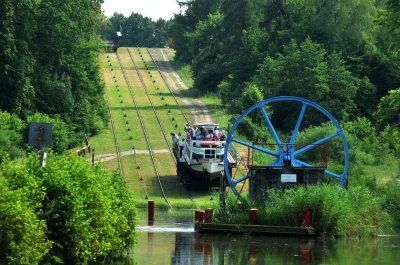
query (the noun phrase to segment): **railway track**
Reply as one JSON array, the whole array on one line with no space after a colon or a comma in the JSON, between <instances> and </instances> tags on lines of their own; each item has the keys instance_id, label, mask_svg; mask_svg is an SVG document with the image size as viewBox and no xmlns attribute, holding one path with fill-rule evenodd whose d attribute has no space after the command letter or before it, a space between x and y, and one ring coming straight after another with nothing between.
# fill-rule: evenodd
<instances>
[{"instance_id":1,"label":"railway track","mask_svg":"<svg viewBox=\"0 0 400 265\"><path fill-rule=\"evenodd\" d=\"M168 199L166 195L161 181L159 172L157 167L152 149L146 129L145 125L144 124L142 116L138 107L138 105L133 93L133 91L130 83L125 71L118 53L116 53L117 58L123 75L126 83L128 87L133 103L136 110L145 139L149 152L156 175L159 185L162 196L171 209L173 207L172 206Z\"/></svg>"},{"instance_id":2,"label":"railway track","mask_svg":"<svg viewBox=\"0 0 400 265\"><path fill-rule=\"evenodd\" d=\"M112 114L110 102L109 98L108 93L104 93L106 94L106 99L108 107L108 111L110 116L110 120L112 128L113 135L115 148L116 148L116 153L118 164L118 169L121 174L124 175L124 174L121 162L121 157L119 149L117 137L115 127L114 121L112 117ZM102 79L104 82L104 76L105 75L101 74Z\"/></svg>"},{"instance_id":3,"label":"railway track","mask_svg":"<svg viewBox=\"0 0 400 265\"><path fill-rule=\"evenodd\" d=\"M164 199L166 201L170 208L173 208L167 197L167 195L163 187L163 182L161 179L159 171L157 165L156 159L153 154L153 150L147 132L147 130L138 106L137 100L135 98L133 90L126 72L124 68L125 68L121 61L120 55L117 52L117 59L126 83L128 87L134 105L138 116L143 133L144 134L151 158L152 163L161 192ZM172 147L169 139L169 135L166 130L162 123L162 120L159 115L159 111L153 102L152 97L154 97L149 90L149 89L145 82L145 79L140 72L140 71L132 53L127 47L126 49L130 59L134 67L134 69L140 81L142 87L146 95L147 99L150 104L151 108L156 119L166 145L168 146L169 152L175 166L177 162L173 153ZM175 97L171 89L165 81L164 78L159 70L157 65L148 50L146 50L149 54L153 64L157 67L157 71L160 76L164 81L164 83L168 88L169 93L173 96L174 100L174 107L178 107L181 115L183 116L185 121L188 122L188 120L181 106ZM190 192L189 192L181 186L179 187L184 190L188 199L198 208L198 205L193 198ZM148 73L150 74L150 70Z\"/></svg>"}]
</instances>

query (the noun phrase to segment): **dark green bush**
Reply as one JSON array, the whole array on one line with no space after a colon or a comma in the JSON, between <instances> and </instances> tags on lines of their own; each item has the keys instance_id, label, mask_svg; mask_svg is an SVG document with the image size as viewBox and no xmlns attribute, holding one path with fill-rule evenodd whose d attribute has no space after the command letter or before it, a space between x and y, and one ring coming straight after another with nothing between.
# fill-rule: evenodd
<instances>
[{"instance_id":1,"label":"dark green bush","mask_svg":"<svg viewBox=\"0 0 400 265\"><path fill-rule=\"evenodd\" d=\"M313 186L292 188L284 191L280 191L268 190L268 200L264 203L255 203L245 198L247 206L259 208L259 224L275 225L280 226L296 226L298 227L302 225L302 213L305 209L311 212L312 226L321 234L332 236L363 237L375 236L392 227L392 219L385 207L385 199L372 193L369 189L361 187L357 187L345 189L340 189L335 185L324 184ZM215 221L221 223L248 223L248 214L243 206L238 206L236 197L233 195L227 198L226 209L217 209L215 212Z\"/></svg>"},{"instance_id":2,"label":"dark green bush","mask_svg":"<svg viewBox=\"0 0 400 265\"><path fill-rule=\"evenodd\" d=\"M68 264L86 264L90 261L95 261L101 258L120 255L125 249L133 246L136 240L135 227L137 212L130 192L122 177L115 173L110 173L98 166L93 167L87 162L75 155L63 157L50 154L46 161L46 167L40 167L37 155L21 162L11 162L6 159L0 166L0 249L0 265L3 260L7 264L36 264L40 261L50 263L56 261Z\"/></svg>"}]
</instances>

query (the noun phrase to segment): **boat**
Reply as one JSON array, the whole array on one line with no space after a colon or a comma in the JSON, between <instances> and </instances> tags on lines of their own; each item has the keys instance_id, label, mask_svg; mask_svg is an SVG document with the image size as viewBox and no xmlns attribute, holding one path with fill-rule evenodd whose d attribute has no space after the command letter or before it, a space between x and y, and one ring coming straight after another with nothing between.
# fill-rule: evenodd
<instances>
[{"instance_id":1,"label":"boat","mask_svg":"<svg viewBox=\"0 0 400 265\"><path fill-rule=\"evenodd\" d=\"M185 185L188 190L193 189L205 189L220 188L221 179L224 179L224 153L226 136L223 130L219 131L219 124L211 123L195 123L192 128L189 124L185 124L184 129L184 135L180 137L176 134L172 132L172 138L174 154L177 162L177 178ZM236 159L235 150L229 150L227 162L230 170L236 166Z\"/></svg>"}]
</instances>

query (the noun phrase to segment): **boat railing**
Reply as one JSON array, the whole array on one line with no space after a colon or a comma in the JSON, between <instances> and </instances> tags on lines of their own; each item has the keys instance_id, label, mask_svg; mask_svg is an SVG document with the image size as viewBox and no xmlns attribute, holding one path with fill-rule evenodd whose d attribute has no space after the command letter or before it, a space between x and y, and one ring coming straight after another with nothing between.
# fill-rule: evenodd
<instances>
[{"instance_id":1,"label":"boat railing","mask_svg":"<svg viewBox=\"0 0 400 265\"><path fill-rule=\"evenodd\" d=\"M229 143L228 149L228 153L229 151L228 157L230 153L230 155L234 160L235 161L237 162L237 149L235 147L233 143L231 143L230 145Z\"/></svg>"}]
</instances>

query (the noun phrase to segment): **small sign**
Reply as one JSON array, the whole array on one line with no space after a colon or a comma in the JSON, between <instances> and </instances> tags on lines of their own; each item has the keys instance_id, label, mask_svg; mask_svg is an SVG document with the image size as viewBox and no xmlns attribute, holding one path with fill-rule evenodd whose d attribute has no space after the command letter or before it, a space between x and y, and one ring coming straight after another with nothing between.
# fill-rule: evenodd
<instances>
[{"instance_id":1,"label":"small sign","mask_svg":"<svg viewBox=\"0 0 400 265\"><path fill-rule=\"evenodd\" d=\"M295 174L281 174L281 182L287 182L296 183L297 181L297 175Z\"/></svg>"},{"instance_id":2,"label":"small sign","mask_svg":"<svg viewBox=\"0 0 400 265\"><path fill-rule=\"evenodd\" d=\"M29 134L28 145L39 148L42 146L48 146L52 144L52 123L39 123L31 122L29 126Z\"/></svg>"}]
</instances>

